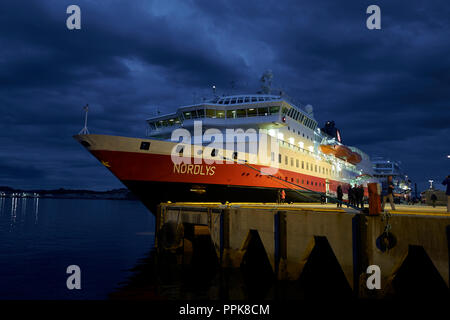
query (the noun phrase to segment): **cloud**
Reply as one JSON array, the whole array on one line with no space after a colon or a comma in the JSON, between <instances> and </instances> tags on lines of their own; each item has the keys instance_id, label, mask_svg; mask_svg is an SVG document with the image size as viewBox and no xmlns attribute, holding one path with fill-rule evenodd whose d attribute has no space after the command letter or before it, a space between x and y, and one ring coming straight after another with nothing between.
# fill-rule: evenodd
<instances>
[{"instance_id":1,"label":"cloud","mask_svg":"<svg viewBox=\"0 0 450 320\"><path fill-rule=\"evenodd\" d=\"M78 1L82 14L82 30L70 32L65 26L67 1L27 1L26 5L17 1L5 0L0 3L0 98L0 131L2 180L14 186L91 187L107 189L118 182L70 138L82 128L82 106L89 102L90 108L89 128L93 132L142 137L145 131L145 119L156 106L163 111L173 111L176 106L192 103L193 99L210 94L211 85L215 84L221 94L231 93L230 82L234 80L240 91L252 92L256 89L258 77L266 68L275 71L274 86L283 89L305 104L313 104L318 123L333 119L341 130L346 143L357 146L371 155L382 155L401 161L414 181L419 181L419 188L425 188L430 177L446 176L449 168L448 159L450 102L450 59L449 54L450 6L446 1L400 3L382 0L377 3L382 9L382 30L370 31L365 28L367 1L338 2L329 0L315 1L142 1Z\"/></svg>"}]
</instances>

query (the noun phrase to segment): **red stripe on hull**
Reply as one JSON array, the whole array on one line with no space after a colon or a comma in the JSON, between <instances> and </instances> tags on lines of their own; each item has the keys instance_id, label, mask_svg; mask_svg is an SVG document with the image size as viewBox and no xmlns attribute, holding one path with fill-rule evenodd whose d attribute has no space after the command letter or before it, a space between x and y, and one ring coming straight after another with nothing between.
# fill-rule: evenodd
<instances>
[{"instance_id":1,"label":"red stripe on hull","mask_svg":"<svg viewBox=\"0 0 450 320\"><path fill-rule=\"evenodd\" d=\"M121 180L130 181L147 181L200 184L214 184L272 188L291 188L301 190L306 189L319 192L325 192L325 187L326 179L282 169L279 169L275 176L281 178L283 181L264 175L242 164L216 164L218 163L210 164L203 163L175 167L170 156L157 154L152 154L99 150L92 150L92 154L111 170L110 171ZM336 191L337 185L344 183L329 179L329 191ZM260 170L265 167L258 165L252 165L252 167ZM287 181L297 184L303 187L297 187ZM343 184L344 189L347 184Z\"/></svg>"}]
</instances>

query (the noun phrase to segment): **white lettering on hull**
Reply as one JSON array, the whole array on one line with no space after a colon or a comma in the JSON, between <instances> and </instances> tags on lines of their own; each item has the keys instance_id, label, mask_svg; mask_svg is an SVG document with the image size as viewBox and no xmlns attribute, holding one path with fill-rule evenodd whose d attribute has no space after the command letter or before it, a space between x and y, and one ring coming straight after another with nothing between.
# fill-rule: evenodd
<instances>
[{"instance_id":1,"label":"white lettering on hull","mask_svg":"<svg viewBox=\"0 0 450 320\"><path fill-rule=\"evenodd\" d=\"M174 174L180 174L201 175L207 175L211 176L215 174L215 170L216 168L217 167L208 165L192 164L186 164L182 163L184 164L174 164L173 171Z\"/></svg>"}]
</instances>

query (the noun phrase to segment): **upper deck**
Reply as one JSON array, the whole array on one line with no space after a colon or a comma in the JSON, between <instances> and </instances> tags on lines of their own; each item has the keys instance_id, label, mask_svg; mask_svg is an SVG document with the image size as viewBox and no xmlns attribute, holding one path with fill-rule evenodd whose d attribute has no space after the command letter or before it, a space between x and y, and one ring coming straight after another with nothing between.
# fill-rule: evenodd
<instances>
[{"instance_id":1,"label":"upper deck","mask_svg":"<svg viewBox=\"0 0 450 320\"><path fill-rule=\"evenodd\" d=\"M168 138L174 129L179 128L192 129L195 121L201 120L204 128L211 127L221 129L238 127L243 129L248 128L253 128L274 129L286 127L291 122L295 122L296 124L309 131L309 134L317 128L317 122L314 118L312 112L305 111L291 103L281 96L269 95L261 95L238 95L219 97L213 99L202 103L179 107L176 112L164 115L152 117L146 120L149 125L148 135L153 137Z\"/></svg>"}]
</instances>

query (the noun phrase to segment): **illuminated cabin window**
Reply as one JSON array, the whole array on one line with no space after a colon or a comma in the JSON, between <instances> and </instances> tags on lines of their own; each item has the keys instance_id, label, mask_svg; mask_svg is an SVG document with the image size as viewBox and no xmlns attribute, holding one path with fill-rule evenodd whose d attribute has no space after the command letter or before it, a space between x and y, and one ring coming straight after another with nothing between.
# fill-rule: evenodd
<instances>
[{"instance_id":1,"label":"illuminated cabin window","mask_svg":"<svg viewBox=\"0 0 450 320\"><path fill-rule=\"evenodd\" d=\"M206 109L206 117L209 118L216 118L216 110L214 109Z\"/></svg>"},{"instance_id":2,"label":"illuminated cabin window","mask_svg":"<svg viewBox=\"0 0 450 320\"><path fill-rule=\"evenodd\" d=\"M259 116L267 116L269 114L269 110L266 106L265 108L259 108L257 109L258 115Z\"/></svg>"},{"instance_id":3,"label":"illuminated cabin window","mask_svg":"<svg viewBox=\"0 0 450 320\"><path fill-rule=\"evenodd\" d=\"M269 107L269 112L271 115L279 113L280 109L280 107L278 106L271 106L273 107Z\"/></svg>"},{"instance_id":4,"label":"illuminated cabin window","mask_svg":"<svg viewBox=\"0 0 450 320\"><path fill-rule=\"evenodd\" d=\"M223 110L217 110L216 113L216 117L219 118L225 118L225 111Z\"/></svg>"},{"instance_id":5,"label":"illuminated cabin window","mask_svg":"<svg viewBox=\"0 0 450 320\"><path fill-rule=\"evenodd\" d=\"M185 111L187 112L183 112L183 115L185 119L191 119L191 112L189 111Z\"/></svg>"},{"instance_id":6,"label":"illuminated cabin window","mask_svg":"<svg viewBox=\"0 0 450 320\"><path fill-rule=\"evenodd\" d=\"M299 161L300 160L296 159L296 166L298 169L299 165Z\"/></svg>"},{"instance_id":7,"label":"illuminated cabin window","mask_svg":"<svg viewBox=\"0 0 450 320\"><path fill-rule=\"evenodd\" d=\"M150 144L150 142L148 142L142 141L140 147L141 150L149 150Z\"/></svg>"},{"instance_id":8,"label":"illuminated cabin window","mask_svg":"<svg viewBox=\"0 0 450 320\"><path fill-rule=\"evenodd\" d=\"M285 156L285 165L288 165L288 156Z\"/></svg>"},{"instance_id":9,"label":"illuminated cabin window","mask_svg":"<svg viewBox=\"0 0 450 320\"><path fill-rule=\"evenodd\" d=\"M247 116L250 117L257 116L257 109L255 108L250 108L248 109L247 110Z\"/></svg>"},{"instance_id":10,"label":"illuminated cabin window","mask_svg":"<svg viewBox=\"0 0 450 320\"><path fill-rule=\"evenodd\" d=\"M236 110L227 110L227 118L236 118Z\"/></svg>"},{"instance_id":11,"label":"illuminated cabin window","mask_svg":"<svg viewBox=\"0 0 450 320\"><path fill-rule=\"evenodd\" d=\"M246 109L237 109L236 112L236 117L240 118L241 117L246 117Z\"/></svg>"}]
</instances>

